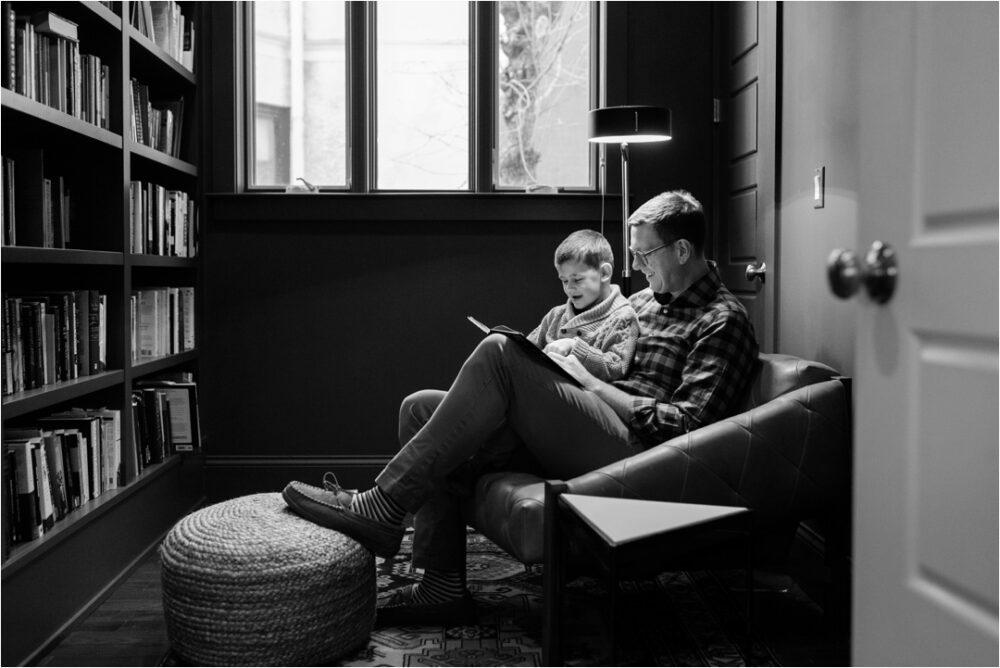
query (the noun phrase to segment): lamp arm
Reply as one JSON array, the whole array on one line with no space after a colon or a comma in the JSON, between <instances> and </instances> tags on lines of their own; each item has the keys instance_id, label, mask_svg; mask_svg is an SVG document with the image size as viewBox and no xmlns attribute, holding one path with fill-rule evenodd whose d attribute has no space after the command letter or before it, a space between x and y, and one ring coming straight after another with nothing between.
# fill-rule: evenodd
<instances>
[{"instance_id":1,"label":"lamp arm","mask_svg":"<svg viewBox=\"0 0 1000 668\"><path fill-rule=\"evenodd\" d=\"M628 224L629 212L628 160L628 143L621 143L622 196L622 236L623 250L622 254L623 260L622 284L621 288L623 293L626 297L630 292L630 280L632 275L631 260L629 245L629 228Z\"/></svg>"}]
</instances>

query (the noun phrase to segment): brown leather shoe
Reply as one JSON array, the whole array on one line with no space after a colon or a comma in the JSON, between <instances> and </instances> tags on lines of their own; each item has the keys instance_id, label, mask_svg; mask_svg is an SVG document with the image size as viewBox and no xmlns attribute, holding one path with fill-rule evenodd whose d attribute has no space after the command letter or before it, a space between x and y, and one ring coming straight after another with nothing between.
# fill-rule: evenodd
<instances>
[{"instance_id":1,"label":"brown leather shoe","mask_svg":"<svg viewBox=\"0 0 1000 668\"><path fill-rule=\"evenodd\" d=\"M434 604L416 604L412 603L413 585L408 585L379 596L376 611L375 627L439 626L445 627L475 625L477 616L475 603L470 592L466 588L461 598L446 602Z\"/></svg>"},{"instance_id":2,"label":"brown leather shoe","mask_svg":"<svg viewBox=\"0 0 1000 668\"><path fill-rule=\"evenodd\" d=\"M385 558L393 557L398 551L404 532L403 526L368 518L344 506L339 492L320 488L297 481L292 481L286 485L282 493L284 499L291 509L302 517L315 523L347 535L378 556Z\"/></svg>"}]
</instances>

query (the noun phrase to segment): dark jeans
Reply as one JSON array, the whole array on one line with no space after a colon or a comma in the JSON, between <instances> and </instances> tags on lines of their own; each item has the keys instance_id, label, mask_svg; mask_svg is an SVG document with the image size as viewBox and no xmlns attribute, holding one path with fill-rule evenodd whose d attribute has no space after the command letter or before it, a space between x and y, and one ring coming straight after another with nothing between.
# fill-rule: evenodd
<instances>
[{"instance_id":1,"label":"dark jeans","mask_svg":"<svg viewBox=\"0 0 1000 668\"><path fill-rule=\"evenodd\" d=\"M486 337L464 364L448 392L425 390L406 397L401 407L399 422L400 451L376 478L376 485L407 509L415 513L414 567L448 570L465 570L465 525L460 506L461 498L449 491L445 478L474 456L494 463L504 461L515 445L523 445L549 476L568 479L637 453L639 449L624 423L603 400L566 380L527 355L517 343L500 334Z\"/></svg>"}]
</instances>

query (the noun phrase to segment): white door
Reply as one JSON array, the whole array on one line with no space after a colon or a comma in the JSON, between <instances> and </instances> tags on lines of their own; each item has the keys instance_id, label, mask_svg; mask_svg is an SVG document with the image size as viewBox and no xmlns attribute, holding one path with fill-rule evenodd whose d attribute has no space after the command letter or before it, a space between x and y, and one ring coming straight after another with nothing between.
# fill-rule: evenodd
<instances>
[{"instance_id":1,"label":"white door","mask_svg":"<svg viewBox=\"0 0 1000 668\"><path fill-rule=\"evenodd\" d=\"M858 306L856 347L853 655L854 665L998 665L998 235L998 5L994 3L864 3L861 40L859 255L877 239L892 245L898 254L898 283L890 301L879 305L863 294Z\"/></svg>"}]
</instances>

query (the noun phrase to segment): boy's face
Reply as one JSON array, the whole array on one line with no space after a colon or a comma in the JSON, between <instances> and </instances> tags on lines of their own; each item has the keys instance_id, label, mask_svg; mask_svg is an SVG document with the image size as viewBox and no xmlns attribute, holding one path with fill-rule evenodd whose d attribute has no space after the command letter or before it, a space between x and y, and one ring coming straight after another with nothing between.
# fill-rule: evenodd
<instances>
[{"instance_id":1,"label":"boy's face","mask_svg":"<svg viewBox=\"0 0 1000 668\"><path fill-rule=\"evenodd\" d=\"M587 308L607 296L606 291L610 285L610 265L602 265L608 271L602 271L579 261L568 261L557 265L558 276L565 293L577 311Z\"/></svg>"}]
</instances>

